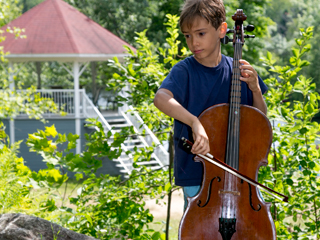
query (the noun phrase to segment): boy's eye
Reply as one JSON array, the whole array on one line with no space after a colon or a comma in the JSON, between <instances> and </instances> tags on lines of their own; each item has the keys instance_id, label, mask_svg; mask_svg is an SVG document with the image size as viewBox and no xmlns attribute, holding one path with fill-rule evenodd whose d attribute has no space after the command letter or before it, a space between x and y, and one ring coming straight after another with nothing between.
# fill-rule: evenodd
<instances>
[{"instance_id":1,"label":"boy's eye","mask_svg":"<svg viewBox=\"0 0 320 240\"><path fill-rule=\"evenodd\" d=\"M185 38L190 38L190 35L189 34L185 34Z\"/></svg>"},{"instance_id":2,"label":"boy's eye","mask_svg":"<svg viewBox=\"0 0 320 240\"><path fill-rule=\"evenodd\" d=\"M203 32L200 32L199 35L201 36L203 36L207 33Z\"/></svg>"}]
</instances>

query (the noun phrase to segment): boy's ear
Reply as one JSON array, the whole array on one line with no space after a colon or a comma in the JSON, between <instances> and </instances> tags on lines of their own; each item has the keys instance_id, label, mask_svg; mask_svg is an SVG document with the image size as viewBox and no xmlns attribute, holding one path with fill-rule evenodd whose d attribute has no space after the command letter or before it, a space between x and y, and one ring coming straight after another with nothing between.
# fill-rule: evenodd
<instances>
[{"instance_id":1,"label":"boy's ear","mask_svg":"<svg viewBox=\"0 0 320 240\"><path fill-rule=\"evenodd\" d=\"M227 32L227 23L226 22L222 22L222 24L220 26L220 30L219 35L220 33L220 38L224 38Z\"/></svg>"}]
</instances>

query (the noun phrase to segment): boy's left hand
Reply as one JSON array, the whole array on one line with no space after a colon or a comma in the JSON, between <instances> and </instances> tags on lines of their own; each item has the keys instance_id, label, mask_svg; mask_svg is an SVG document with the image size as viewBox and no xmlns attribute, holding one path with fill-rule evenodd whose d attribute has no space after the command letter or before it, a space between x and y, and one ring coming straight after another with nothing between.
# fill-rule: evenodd
<instances>
[{"instance_id":1,"label":"boy's left hand","mask_svg":"<svg viewBox=\"0 0 320 240\"><path fill-rule=\"evenodd\" d=\"M253 92L257 91L261 91L260 88L258 77L258 75L254 68L250 65L250 63L245 60L241 59L240 61L239 59L240 65L239 67L241 72L240 80L246 82L248 85L249 89Z\"/></svg>"}]
</instances>

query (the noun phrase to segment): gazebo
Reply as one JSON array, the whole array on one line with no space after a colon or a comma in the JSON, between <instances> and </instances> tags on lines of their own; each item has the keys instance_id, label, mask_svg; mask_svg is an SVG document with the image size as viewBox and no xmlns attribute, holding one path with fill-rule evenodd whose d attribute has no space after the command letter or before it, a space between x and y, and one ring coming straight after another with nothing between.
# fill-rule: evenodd
<instances>
[{"instance_id":1,"label":"gazebo","mask_svg":"<svg viewBox=\"0 0 320 240\"><path fill-rule=\"evenodd\" d=\"M49 61L57 61L73 76L74 82L74 97L75 127L75 133L80 135L81 129L80 123L79 94L79 78L87 66L89 62L100 61L105 61L116 56L120 59L127 55L125 52L124 45L134 49L133 47L98 24L62 0L46 0L28 11L2 28L3 31L8 27L17 27L25 30L26 39L17 39L11 34L5 33L6 39L2 44L5 52L10 52L7 56L9 63L9 77L10 87L14 90L14 84L15 64L26 62L35 62L37 67L38 75L40 75L40 62ZM14 124L14 120L10 120L10 138L13 143L15 139ZM72 68L66 66L65 62L72 62ZM80 153L80 139L76 151ZM41 84L38 79L38 88Z\"/></svg>"}]
</instances>

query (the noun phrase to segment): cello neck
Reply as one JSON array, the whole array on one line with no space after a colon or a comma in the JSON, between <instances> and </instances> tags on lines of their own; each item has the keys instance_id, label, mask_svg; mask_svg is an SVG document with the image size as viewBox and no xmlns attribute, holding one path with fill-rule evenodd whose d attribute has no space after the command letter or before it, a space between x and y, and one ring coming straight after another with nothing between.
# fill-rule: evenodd
<instances>
[{"instance_id":1,"label":"cello neck","mask_svg":"<svg viewBox=\"0 0 320 240\"><path fill-rule=\"evenodd\" d=\"M241 75L239 67L240 64L239 61L242 57L242 47L244 43L243 22L246 18L242 11L236 13L233 17L235 20L234 35L233 40L234 50L233 65L231 86L230 95L230 104L227 141L226 154L225 162L234 169L239 170L239 143L240 121L240 115L241 93L241 82L240 77Z\"/></svg>"}]
</instances>

